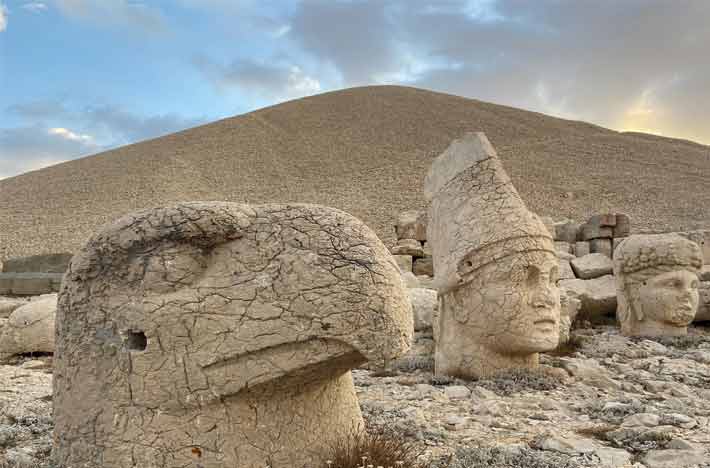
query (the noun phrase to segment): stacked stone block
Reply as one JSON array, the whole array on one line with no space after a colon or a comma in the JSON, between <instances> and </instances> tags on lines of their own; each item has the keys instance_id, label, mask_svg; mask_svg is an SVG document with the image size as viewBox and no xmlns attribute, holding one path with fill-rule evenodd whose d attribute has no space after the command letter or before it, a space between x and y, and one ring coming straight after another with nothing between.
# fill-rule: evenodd
<instances>
[{"instance_id":1,"label":"stacked stone block","mask_svg":"<svg viewBox=\"0 0 710 468\"><path fill-rule=\"evenodd\" d=\"M418 211L406 211L399 216L395 225L395 231L397 238L397 243L391 250L403 274L409 272L417 276L433 277L434 273L430 247L426 244L426 237L427 219L426 212Z\"/></svg>"}]
</instances>

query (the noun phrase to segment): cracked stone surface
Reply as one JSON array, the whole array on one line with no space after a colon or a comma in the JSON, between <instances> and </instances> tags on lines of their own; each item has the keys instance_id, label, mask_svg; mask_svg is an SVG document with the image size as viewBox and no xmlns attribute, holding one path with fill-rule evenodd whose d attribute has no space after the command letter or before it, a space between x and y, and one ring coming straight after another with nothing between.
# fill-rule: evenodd
<instances>
[{"instance_id":1,"label":"cracked stone surface","mask_svg":"<svg viewBox=\"0 0 710 468\"><path fill-rule=\"evenodd\" d=\"M330 445L363 426L350 369L369 361L371 366L383 366L409 348L413 328L411 307L395 261L373 232L362 223L344 212L316 205L244 205L222 202L194 202L131 214L100 230L72 260L59 299L54 385L54 461L62 467L99 466L106 468L155 467L252 467L293 468L314 465Z\"/></svg>"},{"instance_id":2,"label":"cracked stone surface","mask_svg":"<svg viewBox=\"0 0 710 468\"><path fill-rule=\"evenodd\" d=\"M538 352L555 349L559 340L560 314L560 294L556 284L559 264L553 240L542 221L526 207L504 170L495 151L483 133L470 133L455 141L434 162L425 181L425 195L431 202L429 210L428 241L432 247L436 283L439 291L439 313L433 325L436 345L435 367L438 375L477 377L509 368L535 368L538 364Z\"/></svg>"},{"instance_id":3,"label":"cracked stone surface","mask_svg":"<svg viewBox=\"0 0 710 468\"><path fill-rule=\"evenodd\" d=\"M55 344L55 317L57 306L57 294L49 294L30 302L26 302L11 313L5 325L0 328L0 363L14 355L28 353L45 352L49 353L54 352Z\"/></svg>"},{"instance_id":4,"label":"cracked stone surface","mask_svg":"<svg viewBox=\"0 0 710 468\"><path fill-rule=\"evenodd\" d=\"M702 251L697 243L674 234L658 234L656 235L634 235L622 242L616 250L614 261L614 272L617 288L617 316L621 324L622 333L628 336L681 336L687 334L687 327L695 318L699 302L699 276L703 263Z\"/></svg>"}]
</instances>

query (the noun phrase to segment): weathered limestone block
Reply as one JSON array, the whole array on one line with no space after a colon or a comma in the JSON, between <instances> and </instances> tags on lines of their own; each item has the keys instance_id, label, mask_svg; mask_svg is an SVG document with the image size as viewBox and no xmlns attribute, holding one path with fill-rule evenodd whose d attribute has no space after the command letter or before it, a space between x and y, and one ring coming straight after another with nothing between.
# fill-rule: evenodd
<instances>
[{"instance_id":1,"label":"weathered limestone block","mask_svg":"<svg viewBox=\"0 0 710 468\"><path fill-rule=\"evenodd\" d=\"M590 249L592 253L604 254L607 258L612 259L612 239L605 239L593 239L589 241L590 245Z\"/></svg>"},{"instance_id":2,"label":"weathered limestone block","mask_svg":"<svg viewBox=\"0 0 710 468\"><path fill-rule=\"evenodd\" d=\"M575 244L575 255L578 257L582 257L591 253L589 241L577 241Z\"/></svg>"},{"instance_id":3,"label":"weathered limestone block","mask_svg":"<svg viewBox=\"0 0 710 468\"><path fill-rule=\"evenodd\" d=\"M556 251L565 253L570 254L572 253L573 249L571 244L567 242L561 241L555 241L554 243Z\"/></svg>"},{"instance_id":4,"label":"weathered limestone block","mask_svg":"<svg viewBox=\"0 0 710 468\"><path fill-rule=\"evenodd\" d=\"M710 281L702 281L699 286L699 300L698 309L695 316L694 321L697 322L706 321L710 321Z\"/></svg>"},{"instance_id":5,"label":"weathered limestone block","mask_svg":"<svg viewBox=\"0 0 710 468\"><path fill-rule=\"evenodd\" d=\"M572 268L569 260L563 259L559 259L559 269L558 280L571 279L577 278Z\"/></svg>"},{"instance_id":6,"label":"weathered limestone block","mask_svg":"<svg viewBox=\"0 0 710 468\"><path fill-rule=\"evenodd\" d=\"M60 466L119 468L139 467L272 468L320 466L326 450L361 428L363 423L349 369L369 361L375 366L383 366L408 349L413 331L411 307L395 262L375 234L361 222L340 210L314 205L245 205L223 202L193 202L131 214L101 229L73 258L60 294L54 378L54 462Z\"/></svg>"},{"instance_id":7,"label":"weathered limestone block","mask_svg":"<svg viewBox=\"0 0 710 468\"><path fill-rule=\"evenodd\" d=\"M702 252L699 245L692 241L674 234L661 234L657 235L635 235L628 238L617 248L614 261L614 272L617 284L618 305L617 316L621 324L622 335L630 336L681 336L687 334L687 327L695 318L699 302L699 280L698 275L703 264Z\"/></svg>"},{"instance_id":8,"label":"weathered limestone block","mask_svg":"<svg viewBox=\"0 0 710 468\"><path fill-rule=\"evenodd\" d=\"M427 223L426 212L413 210L404 212L399 215L395 227L397 239L414 239L420 241L425 241L426 237Z\"/></svg>"},{"instance_id":9,"label":"weathered limestone block","mask_svg":"<svg viewBox=\"0 0 710 468\"><path fill-rule=\"evenodd\" d=\"M431 328L432 324L432 319L438 306L437 292L435 290L422 288L413 288L408 290L410 300L412 307L414 326L414 331L420 331Z\"/></svg>"},{"instance_id":10,"label":"weathered limestone block","mask_svg":"<svg viewBox=\"0 0 710 468\"><path fill-rule=\"evenodd\" d=\"M601 277L588 280L579 279L569 280L563 280L559 282L560 288L567 290L568 294L579 299L581 303L581 307L579 311L579 316L585 319L592 320L606 316L613 315L617 307L616 287L614 276L610 275L606 275Z\"/></svg>"},{"instance_id":11,"label":"weathered limestone block","mask_svg":"<svg viewBox=\"0 0 710 468\"><path fill-rule=\"evenodd\" d=\"M25 257L10 258L4 261L2 265L2 271L6 273L56 273L63 274L66 270L73 254L67 253L56 253L54 254L44 254Z\"/></svg>"},{"instance_id":12,"label":"weathered limestone block","mask_svg":"<svg viewBox=\"0 0 710 468\"><path fill-rule=\"evenodd\" d=\"M423 257L421 258L417 258L413 263L413 273L418 276L423 275L430 276L434 276L434 268L433 261L432 257Z\"/></svg>"},{"instance_id":13,"label":"weathered limestone block","mask_svg":"<svg viewBox=\"0 0 710 468\"><path fill-rule=\"evenodd\" d=\"M570 261L571 266L575 273L576 277L583 279L591 279L610 274L612 274L613 268L613 264L610 258L600 253L593 253L577 258Z\"/></svg>"},{"instance_id":14,"label":"weathered limestone block","mask_svg":"<svg viewBox=\"0 0 710 468\"><path fill-rule=\"evenodd\" d=\"M613 235L613 228L609 227L603 227L598 225L592 224L584 224L581 229L581 240L590 240L600 238L611 238Z\"/></svg>"},{"instance_id":15,"label":"weathered limestone block","mask_svg":"<svg viewBox=\"0 0 710 468\"><path fill-rule=\"evenodd\" d=\"M393 255L393 257L397 263L398 267L402 273L412 272L413 258L411 255Z\"/></svg>"},{"instance_id":16,"label":"weathered limestone block","mask_svg":"<svg viewBox=\"0 0 710 468\"><path fill-rule=\"evenodd\" d=\"M579 234L580 224L570 221L555 224L554 236L556 241L561 241L573 244L575 243Z\"/></svg>"},{"instance_id":17,"label":"weathered limestone block","mask_svg":"<svg viewBox=\"0 0 710 468\"><path fill-rule=\"evenodd\" d=\"M400 239L395 247L393 247L391 251L393 255L408 255L416 257L419 257L423 256L423 248L420 242L414 239Z\"/></svg>"},{"instance_id":18,"label":"weathered limestone block","mask_svg":"<svg viewBox=\"0 0 710 468\"><path fill-rule=\"evenodd\" d=\"M626 237L630 235L630 229L631 225L629 216L620 212L615 215L616 224L613 228L613 238L621 238Z\"/></svg>"},{"instance_id":19,"label":"weathered limestone block","mask_svg":"<svg viewBox=\"0 0 710 468\"><path fill-rule=\"evenodd\" d=\"M586 224L591 225L602 227L612 227L616 226L617 222L616 215L611 213L600 214L594 215L590 217Z\"/></svg>"},{"instance_id":20,"label":"weathered limestone block","mask_svg":"<svg viewBox=\"0 0 710 468\"><path fill-rule=\"evenodd\" d=\"M470 133L452 143L447 150L434 161L425 180L425 196L430 203L427 237L432 246L435 276L439 295L439 312L434 324L436 374L466 377L478 377L509 368L534 368L538 366L539 352L553 349L558 346L560 318L559 290L556 285L558 261L552 236L541 220L528 210L504 170L493 148L483 133Z\"/></svg>"},{"instance_id":21,"label":"weathered limestone block","mask_svg":"<svg viewBox=\"0 0 710 468\"><path fill-rule=\"evenodd\" d=\"M57 309L57 294L50 294L39 299L28 303L14 310L0 333L0 361L14 355L37 352L55 352L55 317Z\"/></svg>"}]
</instances>

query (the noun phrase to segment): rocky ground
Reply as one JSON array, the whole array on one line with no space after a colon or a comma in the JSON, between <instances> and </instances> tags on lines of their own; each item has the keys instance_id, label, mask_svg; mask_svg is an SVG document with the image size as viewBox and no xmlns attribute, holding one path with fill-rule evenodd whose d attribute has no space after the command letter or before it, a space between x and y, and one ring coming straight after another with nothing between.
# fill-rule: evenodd
<instances>
[{"instance_id":1,"label":"rocky ground","mask_svg":"<svg viewBox=\"0 0 710 468\"><path fill-rule=\"evenodd\" d=\"M539 373L511 372L492 379L475 381L435 378L431 372L430 340L426 334L419 333L417 352L397 362L391 371L354 370L353 374L364 415L371 426L386 426L417 442L431 466L465 468L489 466L510 467L590 467L594 466L652 468L693 466L710 467L710 328L693 327L689 337L669 339L630 339L620 336L615 327L599 326L574 330L573 344L558 352L542 356L543 368ZM24 356L0 367L0 460L10 467L46 466L51 444L51 356Z\"/></svg>"}]
</instances>

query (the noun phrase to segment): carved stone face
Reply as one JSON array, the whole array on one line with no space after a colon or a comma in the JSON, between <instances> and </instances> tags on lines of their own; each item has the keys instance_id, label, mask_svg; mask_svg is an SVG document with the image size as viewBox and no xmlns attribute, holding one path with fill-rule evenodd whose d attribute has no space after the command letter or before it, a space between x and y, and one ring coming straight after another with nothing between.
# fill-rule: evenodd
<instances>
[{"instance_id":1,"label":"carved stone face","mask_svg":"<svg viewBox=\"0 0 710 468\"><path fill-rule=\"evenodd\" d=\"M686 270L677 270L659 274L648 279L639 286L638 297L638 304L644 321L655 322L660 326L667 326L686 327L694 318L698 307L699 297L698 287L699 283L697 275Z\"/></svg>"},{"instance_id":2,"label":"carved stone face","mask_svg":"<svg viewBox=\"0 0 710 468\"><path fill-rule=\"evenodd\" d=\"M560 317L560 293L556 283L558 272L558 261L554 254L543 252L534 252L515 255L485 267L472 282L463 285L452 293L457 306L457 320L466 326L469 333L479 337L481 344L490 348L503 355L527 354L554 349L558 345Z\"/></svg>"}]
</instances>

